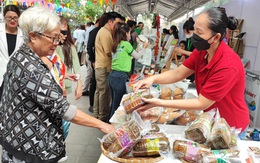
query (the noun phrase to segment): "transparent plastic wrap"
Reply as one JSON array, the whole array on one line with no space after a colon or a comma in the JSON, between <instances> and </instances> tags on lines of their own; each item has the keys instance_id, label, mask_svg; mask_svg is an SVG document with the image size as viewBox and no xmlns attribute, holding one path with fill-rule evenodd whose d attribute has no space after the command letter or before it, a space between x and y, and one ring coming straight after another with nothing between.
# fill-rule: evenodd
<instances>
[{"instance_id":1,"label":"transparent plastic wrap","mask_svg":"<svg viewBox=\"0 0 260 163\"><path fill-rule=\"evenodd\" d=\"M209 145L210 145L212 149L217 149L215 150L222 149L229 149L231 144L231 130L230 126L229 126L224 118L220 118L216 119L213 125L209 139Z\"/></svg>"},{"instance_id":2,"label":"transparent plastic wrap","mask_svg":"<svg viewBox=\"0 0 260 163\"><path fill-rule=\"evenodd\" d=\"M211 152L205 153L202 154L203 158L203 163L242 163L241 159L240 161L240 155L239 157L240 151L238 150L228 149L230 150L212 150Z\"/></svg>"},{"instance_id":3,"label":"transparent plastic wrap","mask_svg":"<svg viewBox=\"0 0 260 163\"><path fill-rule=\"evenodd\" d=\"M132 117L132 119L119 128L118 128L114 131L104 136L100 141L101 142L104 149L109 152L111 156L116 157L121 157L127 154L131 151L133 146L137 143L137 141L141 139L141 136L146 134L150 129L151 131L151 124L149 123L144 123L141 119L139 115L136 111L134 111Z\"/></svg>"},{"instance_id":4,"label":"transparent plastic wrap","mask_svg":"<svg viewBox=\"0 0 260 163\"><path fill-rule=\"evenodd\" d=\"M203 153L207 153L211 151L212 150L208 147L204 145L188 140L175 140L173 144L173 153L176 158L183 159L188 162L202 162L202 155Z\"/></svg>"},{"instance_id":5,"label":"transparent plastic wrap","mask_svg":"<svg viewBox=\"0 0 260 163\"><path fill-rule=\"evenodd\" d=\"M145 111L140 113L140 115L143 121L144 119L144 121L147 120L153 123L157 121L162 114L163 110L163 108L161 107L155 107L151 108Z\"/></svg>"},{"instance_id":6,"label":"transparent plastic wrap","mask_svg":"<svg viewBox=\"0 0 260 163\"><path fill-rule=\"evenodd\" d=\"M183 99L184 96L184 92L182 88L175 88L173 92L173 99Z\"/></svg>"},{"instance_id":7,"label":"transparent plastic wrap","mask_svg":"<svg viewBox=\"0 0 260 163\"><path fill-rule=\"evenodd\" d=\"M180 117L176 118L173 122L173 124L178 125L182 125L187 126L185 125L190 125L190 123L194 121L194 120L198 118L199 114L201 111L185 111L185 113L183 113Z\"/></svg>"},{"instance_id":8,"label":"transparent plastic wrap","mask_svg":"<svg viewBox=\"0 0 260 163\"><path fill-rule=\"evenodd\" d=\"M143 136L141 140L139 140L137 144L133 147L133 155L134 157L147 156L156 156L162 154L168 153L170 150L170 144L168 139L164 133L149 133L144 136Z\"/></svg>"},{"instance_id":9,"label":"transparent plastic wrap","mask_svg":"<svg viewBox=\"0 0 260 163\"><path fill-rule=\"evenodd\" d=\"M129 121L131 118L131 114L127 114L124 108L122 107L124 106L119 106L119 107L115 112L109 121L112 125L113 124L116 128L121 126L125 123Z\"/></svg>"},{"instance_id":10,"label":"transparent plastic wrap","mask_svg":"<svg viewBox=\"0 0 260 163\"><path fill-rule=\"evenodd\" d=\"M211 132L212 122L213 124L213 118L215 114L214 110L209 112L206 112L200 115L190 126L185 132L186 137L189 139L202 144L203 143L205 143L209 137Z\"/></svg>"},{"instance_id":11,"label":"transparent plastic wrap","mask_svg":"<svg viewBox=\"0 0 260 163\"><path fill-rule=\"evenodd\" d=\"M156 124L152 123L151 128L152 129L148 132L152 133L156 132L160 132L160 127Z\"/></svg>"},{"instance_id":12,"label":"transparent plastic wrap","mask_svg":"<svg viewBox=\"0 0 260 163\"><path fill-rule=\"evenodd\" d=\"M161 124L166 124L164 123L171 124L173 120L174 120L180 116L186 111L182 110L181 110L173 108L163 108L163 112L162 114L156 122L156 123Z\"/></svg>"},{"instance_id":13,"label":"transparent plastic wrap","mask_svg":"<svg viewBox=\"0 0 260 163\"><path fill-rule=\"evenodd\" d=\"M149 91L139 91L141 92L134 93L130 93L124 96L122 100L122 105L127 113L132 113L132 112L145 104L142 100L142 98L153 98L153 94L152 96Z\"/></svg>"},{"instance_id":14,"label":"transparent plastic wrap","mask_svg":"<svg viewBox=\"0 0 260 163\"><path fill-rule=\"evenodd\" d=\"M170 100L172 98L173 92L173 90L169 87L165 86L161 88L161 92L159 98L161 99Z\"/></svg>"}]
</instances>

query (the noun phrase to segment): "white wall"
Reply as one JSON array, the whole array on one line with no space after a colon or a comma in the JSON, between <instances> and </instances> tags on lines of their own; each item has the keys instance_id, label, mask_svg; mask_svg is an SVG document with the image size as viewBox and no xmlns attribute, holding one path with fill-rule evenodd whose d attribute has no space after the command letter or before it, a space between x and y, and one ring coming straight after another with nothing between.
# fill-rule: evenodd
<instances>
[{"instance_id":1,"label":"white wall","mask_svg":"<svg viewBox=\"0 0 260 163\"><path fill-rule=\"evenodd\" d=\"M246 58L250 60L250 64L249 69L252 70L256 71L260 71L260 0L232 0L231 2L224 5L221 7L225 7L228 16L235 16L235 17L240 19L244 19L244 21L241 32L246 32L245 36L243 37L245 46L244 53L244 58Z\"/></svg>"}]
</instances>

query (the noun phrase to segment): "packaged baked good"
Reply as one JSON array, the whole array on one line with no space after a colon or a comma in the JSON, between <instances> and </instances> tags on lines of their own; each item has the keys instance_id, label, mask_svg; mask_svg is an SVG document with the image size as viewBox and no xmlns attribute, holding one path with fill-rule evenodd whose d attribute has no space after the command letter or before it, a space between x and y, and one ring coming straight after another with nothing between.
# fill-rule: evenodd
<instances>
[{"instance_id":1,"label":"packaged baked good","mask_svg":"<svg viewBox=\"0 0 260 163\"><path fill-rule=\"evenodd\" d=\"M188 140L175 140L173 144L173 152L174 156L180 159L183 159L188 162L201 162L202 160L202 155L203 153L207 153L211 151L210 148L204 145Z\"/></svg>"},{"instance_id":2,"label":"packaged baked good","mask_svg":"<svg viewBox=\"0 0 260 163\"><path fill-rule=\"evenodd\" d=\"M127 113L132 113L132 112L145 104L142 100L142 98L153 98L153 96L148 93L150 92L143 91L142 92L132 93L130 93L123 97L122 102L122 104L124 108Z\"/></svg>"},{"instance_id":3,"label":"packaged baked good","mask_svg":"<svg viewBox=\"0 0 260 163\"><path fill-rule=\"evenodd\" d=\"M151 127L152 129L148 132L152 133L156 132L160 132L160 129L158 125L154 123L152 123Z\"/></svg>"},{"instance_id":4,"label":"packaged baked good","mask_svg":"<svg viewBox=\"0 0 260 163\"><path fill-rule=\"evenodd\" d=\"M153 123L154 121L155 123L162 114L162 107L154 107L152 108L151 108L145 111L140 113L140 115L143 121L147 120Z\"/></svg>"},{"instance_id":5,"label":"packaged baked good","mask_svg":"<svg viewBox=\"0 0 260 163\"><path fill-rule=\"evenodd\" d=\"M183 99L184 91L180 88L175 88L173 94L173 99Z\"/></svg>"},{"instance_id":6,"label":"packaged baked good","mask_svg":"<svg viewBox=\"0 0 260 163\"><path fill-rule=\"evenodd\" d=\"M202 154L203 159L203 163L235 163L242 162L239 158L240 151L238 150L228 149L230 150L212 150L211 152L205 153Z\"/></svg>"},{"instance_id":7,"label":"packaged baked good","mask_svg":"<svg viewBox=\"0 0 260 163\"><path fill-rule=\"evenodd\" d=\"M103 141L102 141L104 149L110 152L116 156L121 157L125 155L130 152L132 148L141 137L141 135L140 133L142 129L141 128L135 120L131 120L123 125L123 126L108 134L103 137Z\"/></svg>"},{"instance_id":8,"label":"packaged baked good","mask_svg":"<svg viewBox=\"0 0 260 163\"><path fill-rule=\"evenodd\" d=\"M189 139L202 144L206 142L210 135L210 133L213 121L213 116L214 116L213 112L206 112L202 114L189 126L189 127L185 132L185 136Z\"/></svg>"},{"instance_id":9,"label":"packaged baked good","mask_svg":"<svg viewBox=\"0 0 260 163\"><path fill-rule=\"evenodd\" d=\"M228 149L230 147L231 139L231 131L230 126L229 126L224 118L220 118L216 119L213 125L211 133L209 140L210 144L212 149Z\"/></svg>"},{"instance_id":10,"label":"packaged baked good","mask_svg":"<svg viewBox=\"0 0 260 163\"><path fill-rule=\"evenodd\" d=\"M133 155L134 157L147 156L153 156L160 155L160 153L168 153L170 149L170 146L168 138L162 133L151 133L142 137L142 139L138 141L138 142L133 148Z\"/></svg>"},{"instance_id":11,"label":"packaged baked good","mask_svg":"<svg viewBox=\"0 0 260 163\"><path fill-rule=\"evenodd\" d=\"M161 89L161 93L159 98L161 99L170 100L172 96L172 92L173 93L171 88L167 87L162 87Z\"/></svg>"},{"instance_id":12,"label":"packaged baked good","mask_svg":"<svg viewBox=\"0 0 260 163\"><path fill-rule=\"evenodd\" d=\"M131 119L131 115L126 113L126 112L122 106L118 106L120 107L118 108L110 119L109 122L115 126L115 127L119 127L123 125L123 124L127 122Z\"/></svg>"},{"instance_id":13,"label":"packaged baked good","mask_svg":"<svg viewBox=\"0 0 260 163\"><path fill-rule=\"evenodd\" d=\"M184 111L182 110L177 109L173 108L164 108L163 111L162 115L159 118L159 119L155 122L159 124L170 123L175 119L182 115Z\"/></svg>"},{"instance_id":14,"label":"packaged baked good","mask_svg":"<svg viewBox=\"0 0 260 163\"><path fill-rule=\"evenodd\" d=\"M185 111L185 113L184 113L173 121L173 124L178 125L182 125L186 126L186 125L191 123L192 122L197 118L198 118L198 111Z\"/></svg>"}]
</instances>

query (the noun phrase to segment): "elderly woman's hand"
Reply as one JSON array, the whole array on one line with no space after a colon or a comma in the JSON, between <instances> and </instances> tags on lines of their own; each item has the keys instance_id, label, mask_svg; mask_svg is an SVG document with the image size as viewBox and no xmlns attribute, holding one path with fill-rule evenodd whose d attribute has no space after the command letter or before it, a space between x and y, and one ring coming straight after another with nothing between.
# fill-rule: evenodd
<instances>
[{"instance_id":1,"label":"elderly woman's hand","mask_svg":"<svg viewBox=\"0 0 260 163\"><path fill-rule=\"evenodd\" d=\"M107 123L105 123L101 125L100 131L101 131L107 134L115 130L114 126Z\"/></svg>"}]
</instances>

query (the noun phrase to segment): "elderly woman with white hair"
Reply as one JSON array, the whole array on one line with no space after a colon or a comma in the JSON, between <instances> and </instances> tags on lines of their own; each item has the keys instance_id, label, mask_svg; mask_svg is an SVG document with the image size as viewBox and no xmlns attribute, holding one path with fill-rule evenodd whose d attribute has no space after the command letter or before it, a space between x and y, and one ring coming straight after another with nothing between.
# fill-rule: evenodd
<instances>
[{"instance_id":1,"label":"elderly woman with white hair","mask_svg":"<svg viewBox=\"0 0 260 163\"><path fill-rule=\"evenodd\" d=\"M67 100L63 97L61 89L53 77L47 66L41 59L41 57L53 54L60 40L60 20L58 16L54 14L48 9L36 7L32 7L23 12L19 19L19 25L22 30L25 42L15 54L10 59L7 66L7 71L4 76L4 86L2 99L0 103L0 142L2 146L2 163L9 163L13 162L24 163L51 163L58 162L59 159L65 156L65 149L62 125L62 119L81 125L97 128L103 132L108 133L114 130L113 126L92 117L77 109L76 106L70 105Z\"/></svg>"}]
</instances>

